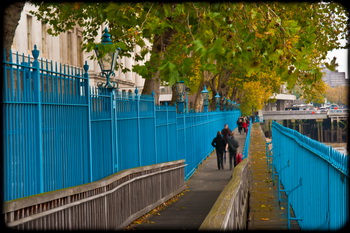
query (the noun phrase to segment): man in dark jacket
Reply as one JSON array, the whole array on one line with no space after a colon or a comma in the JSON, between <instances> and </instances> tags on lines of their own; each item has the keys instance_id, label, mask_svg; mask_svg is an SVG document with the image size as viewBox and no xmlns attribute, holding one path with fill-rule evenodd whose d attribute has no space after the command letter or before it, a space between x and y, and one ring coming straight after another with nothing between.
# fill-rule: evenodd
<instances>
[{"instance_id":1,"label":"man in dark jacket","mask_svg":"<svg viewBox=\"0 0 350 233\"><path fill-rule=\"evenodd\" d=\"M226 152L228 149L227 141L230 136L231 132L232 131L228 128L228 124L225 124L224 127L224 129L222 129L221 133L225 140L226 144L224 155L224 163L226 163Z\"/></svg>"},{"instance_id":2,"label":"man in dark jacket","mask_svg":"<svg viewBox=\"0 0 350 233\"><path fill-rule=\"evenodd\" d=\"M230 156L229 158L230 166L230 170L232 170L232 160L233 158L234 166L236 166L236 159L237 149L239 146L238 142L234 137L234 133L232 130L231 135L228 139L228 148Z\"/></svg>"},{"instance_id":3,"label":"man in dark jacket","mask_svg":"<svg viewBox=\"0 0 350 233\"><path fill-rule=\"evenodd\" d=\"M217 159L218 169L224 169L223 164L223 154L225 150L226 144L226 143L220 131L219 132L218 130L217 135L213 140L211 144L212 146L216 148Z\"/></svg>"}]
</instances>

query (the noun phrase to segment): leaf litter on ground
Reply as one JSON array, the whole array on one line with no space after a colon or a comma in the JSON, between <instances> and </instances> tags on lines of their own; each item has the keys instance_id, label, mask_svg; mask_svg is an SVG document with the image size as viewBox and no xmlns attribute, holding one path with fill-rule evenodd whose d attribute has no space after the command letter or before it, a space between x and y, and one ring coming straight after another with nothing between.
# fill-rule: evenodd
<instances>
[{"instance_id":1,"label":"leaf litter on ground","mask_svg":"<svg viewBox=\"0 0 350 233\"><path fill-rule=\"evenodd\" d=\"M151 224L155 222L153 221L146 220L150 217L154 215L160 215L159 211L160 211L179 200L179 198L189 191L189 189L187 186L186 189L181 192L173 197L167 201L158 206L149 212L137 219L130 223L125 229L126 230L134 230L133 227L140 224L146 223Z\"/></svg>"}]
</instances>

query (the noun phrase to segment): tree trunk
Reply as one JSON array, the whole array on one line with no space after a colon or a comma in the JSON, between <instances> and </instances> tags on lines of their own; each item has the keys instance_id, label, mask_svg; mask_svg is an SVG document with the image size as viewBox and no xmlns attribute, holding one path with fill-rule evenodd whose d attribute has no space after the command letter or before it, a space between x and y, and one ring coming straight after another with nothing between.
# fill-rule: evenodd
<instances>
[{"instance_id":1,"label":"tree trunk","mask_svg":"<svg viewBox=\"0 0 350 233\"><path fill-rule=\"evenodd\" d=\"M219 78L219 80L217 88L218 91L222 97L226 97L227 99L231 99L228 95L230 87L227 83L229 79L232 72L233 71L228 70L224 70L220 73Z\"/></svg>"},{"instance_id":2,"label":"tree trunk","mask_svg":"<svg viewBox=\"0 0 350 233\"><path fill-rule=\"evenodd\" d=\"M216 101L215 97L216 93L219 93L220 97L221 95L217 88L215 84L216 80L216 79L218 76L217 74L215 77L210 80L209 85L212 92L212 98L210 102L209 100L209 109L215 110L216 108Z\"/></svg>"},{"instance_id":3,"label":"tree trunk","mask_svg":"<svg viewBox=\"0 0 350 233\"><path fill-rule=\"evenodd\" d=\"M202 76L202 78L198 87L198 88L195 99L194 104L194 109L196 112L200 112L203 104L203 100L202 98L201 91L203 90L204 84L204 79Z\"/></svg>"},{"instance_id":4,"label":"tree trunk","mask_svg":"<svg viewBox=\"0 0 350 233\"><path fill-rule=\"evenodd\" d=\"M170 29L166 31L161 35L156 35L153 43L151 56L150 63L152 67L159 67L161 63L161 60L163 56L162 54L170 43L171 41L172 36L176 33L176 31L172 29ZM152 74L151 78L145 79L144 87L142 93L142 94L149 95L154 91L155 95L155 101L158 105L159 103L159 90L161 78L160 77L160 71L158 70Z\"/></svg>"},{"instance_id":5,"label":"tree trunk","mask_svg":"<svg viewBox=\"0 0 350 233\"><path fill-rule=\"evenodd\" d=\"M21 13L24 7L25 3L26 2L14 2L6 7L4 11L3 20L3 49L6 50L7 57L9 54L17 26L21 16Z\"/></svg>"}]
</instances>

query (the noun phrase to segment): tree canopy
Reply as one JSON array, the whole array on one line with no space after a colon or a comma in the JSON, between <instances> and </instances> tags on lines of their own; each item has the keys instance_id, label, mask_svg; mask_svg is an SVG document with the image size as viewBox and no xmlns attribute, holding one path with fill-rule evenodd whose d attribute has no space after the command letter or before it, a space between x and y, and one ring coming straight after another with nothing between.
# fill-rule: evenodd
<instances>
[{"instance_id":1,"label":"tree canopy","mask_svg":"<svg viewBox=\"0 0 350 233\"><path fill-rule=\"evenodd\" d=\"M205 84L212 92L212 98L217 92L222 96L240 103L243 114L251 114L251 109L259 109L279 87L281 83L286 83L290 90L296 86L300 95L306 96L310 91L324 93L325 87L318 84L322 76L320 64L325 63L327 52L344 47L338 41L348 37L347 19L348 13L342 5L335 3L302 3L262 2L232 3L228 2L216 3L202 2L158 3L154 2L130 3L102 2L97 3L66 2L62 3L37 3L39 10L33 13L38 19L50 25L49 33L56 35L69 29L76 25L83 27L84 49L89 52L93 49L98 31L103 24L107 24L115 46L122 48L121 56L130 57L136 45L140 46L142 50L133 58L138 61L143 60L146 54L150 53L150 60L141 65L135 65L132 70L146 79L143 94L149 94L153 91L159 95L159 86L162 82L170 85L182 79L190 87L193 93L197 92L197 109L201 102L199 93ZM331 68L336 64L330 62L325 64ZM146 40L152 45L147 46ZM120 65L123 71L128 71Z\"/></svg>"}]
</instances>

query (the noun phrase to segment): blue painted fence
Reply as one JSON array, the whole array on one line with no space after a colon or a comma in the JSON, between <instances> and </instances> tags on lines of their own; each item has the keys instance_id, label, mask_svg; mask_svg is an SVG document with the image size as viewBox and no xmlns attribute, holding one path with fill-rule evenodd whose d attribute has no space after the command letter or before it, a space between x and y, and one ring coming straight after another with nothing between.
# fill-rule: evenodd
<instances>
[{"instance_id":1,"label":"blue painted fence","mask_svg":"<svg viewBox=\"0 0 350 233\"><path fill-rule=\"evenodd\" d=\"M250 145L251 131L253 123L258 122L256 121L253 122L251 119L251 122L248 127L248 131L246 137L244 146L242 151L242 155L243 159L248 158Z\"/></svg>"},{"instance_id":2,"label":"blue painted fence","mask_svg":"<svg viewBox=\"0 0 350 233\"><path fill-rule=\"evenodd\" d=\"M156 106L152 96L140 96L137 92L125 95L118 91L110 91L89 86L88 64L82 69L59 64L46 60L38 60L39 52L35 47L32 57L11 53L8 59L4 53L3 66L3 109L4 197L5 201L96 181L124 169L181 159L185 159L187 164L185 175L187 179L192 175L196 168L212 151L211 141L226 122L233 130L237 126L235 122L240 114L240 110L216 112L177 114L174 106Z\"/></svg>"},{"instance_id":3,"label":"blue painted fence","mask_svg":"<svg viewBox=\"0 0 350 233\"><path fill-rule=\"evenodd\" d=\"M328 146L307 137L294 130L284 127L273 121L272 128L272 140L273 146L272 150L273 156L273 163L280 181L283 185L284 190L288 196L288 202L292 206L300 226L302 230L334 230L342 228L349 221L349 160L347 156L339 152Z\"/></svg>"}]
</instances>

